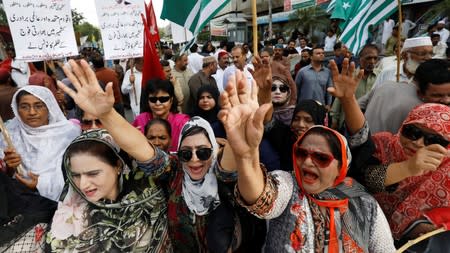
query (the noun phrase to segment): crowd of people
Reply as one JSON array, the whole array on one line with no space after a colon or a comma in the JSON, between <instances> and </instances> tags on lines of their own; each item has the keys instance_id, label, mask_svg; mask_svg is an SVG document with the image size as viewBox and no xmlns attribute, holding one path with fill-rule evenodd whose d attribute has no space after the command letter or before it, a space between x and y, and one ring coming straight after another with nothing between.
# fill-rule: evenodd
<instances>
[{"instance_id":1,"label":"crowd of people","mask_svg":"<svg viewBox=\"0 0 450 253\"><path fill-rule=\"evenodd\" d=\"M15 59L13 48L0 66L0 113L12 143L3 135L0 140L0 252L342 252L393 252L407 241L441 228L449 229L450 220L450 67L447 54L443 58L438 32L423 37L407 38L397 47L400 36L395 28L384 49L368 43L354 56L330 29L324 43L312 44L301 34L287 42L261 45L258 52L252 52L251 45L222 41L217 49L209 40L201 47L195 43L187 53L174 54L170 47L160 47L161 67L166 78L143 80L143 58L116 61L108 68L100 51L88 50L71 59L29 63ZM432 250L450 248L448 230L413 245L415 252L438 252ZM329 61L324 61L329 50L335 52ZM401 59L389 55L400 50ZM398 80L396 63L401 60Z\"/></svg>"}]
</instances>

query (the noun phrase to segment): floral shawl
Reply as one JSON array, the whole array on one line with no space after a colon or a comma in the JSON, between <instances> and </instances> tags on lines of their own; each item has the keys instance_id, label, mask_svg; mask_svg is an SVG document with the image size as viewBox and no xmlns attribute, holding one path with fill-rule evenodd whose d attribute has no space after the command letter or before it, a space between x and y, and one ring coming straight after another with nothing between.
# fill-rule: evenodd
<instances>
[{"instance_id":1,"label":"floral shawl","mask_svg":"<svg viewBox=\"0 0 450 253\"><path fill-rule=\"evenodd\" d=\"M409 177L399 183L397 188L393 193L385 192L377 194L375 196L386 215L390 224L392 232L395 238L400 239L403 235L406 229L415 221L423 217L424 212L440 207L450 207L450 157L447 155L436 170L420 176ZM374 155L381 163L386 165L407 160L407 158L400 143L400 136L403 126L410 124L415 124L433 130L443 136L450 141L450 109L447 105L429 103L419 105L413 109L403 123L398 133L395 135L385 132L377 133L372 136L376 146L376 152Z\"/></svg>"},{"instance_id":2,"label":"floral shawl","mask_svg":"<svg viewBox=\"0 0 450 253\"><path fill-rule=\"evenodd\" d=\"M51 246L53 252L173 252L168 235L167 220L167 206L163 191L153 186L151 178L144 177L144 173L137 170L130 171L119 155L120 148L114 142L111 136L104 130L98 129L86 132L72 142L72 144L88 140L104 143L118 156L124 165L119 181L120 192L117 201L103 200L96 202L90 202L75 184L70 173L70 158L64 155L64 168L67 174L70 185L69 191L63 202L60 202L54 217L51 229L47 237L47 241Z\"/></svg>"}]
</instances>

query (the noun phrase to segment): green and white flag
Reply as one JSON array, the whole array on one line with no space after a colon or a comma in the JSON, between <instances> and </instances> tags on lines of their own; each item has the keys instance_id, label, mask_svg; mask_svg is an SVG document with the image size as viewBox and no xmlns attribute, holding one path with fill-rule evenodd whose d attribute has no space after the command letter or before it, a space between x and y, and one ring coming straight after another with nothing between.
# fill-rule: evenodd
<instances>
[{"instance_id":1,"label":"green and white flag","mask_svg":"<svg viewBox=\"0 0 450 253\"><path fill-rule=\"evenodd\" d=\"M196 37L201 31L218 12L226 5L231 1L229 0L182 0L184 1L176 0L164 0L162 13L161 14L161 19L167 19L179 25L184 27L193 33L194 39L189 42L185 49L189 46L194 43Z\"/></svg>"},{"instance_id":2,"label":"green and white flag","mask_svg":"<svg viewBox=\"0 0 450 253\"><path fill-rule=\"evenodd\" d=\"M339 39L349 48L352 53L356 55L359 51L366 43L369 36L369 29L368 29L370 25L376 26L390 16L396 11L398 7L397 0L371 0L369 4L364 6L364 8L360 8L356 15L352 17L349 21L345 22L345 26L341 35ZM363 2L364 0L360 1Z\"/></svg>"},{"instance_id":3,"label":"green and white flag","mask_svg":"<svg viewBox=\"0 0 450 253\"><path fill-rule=\"evenodd\" d=\"M326 11L327 13L331 13L335 7L336 3L336 0L331 0L327 7Z\"/></svg>"},{"instance_id":4,"label":"green and white flag","mask_svg":"<svg viewBox=\"0 0 450 253\"><path fill-rule=\"evenodd\" d=\"M372 0L360 0L356 1L352 0L335 0L335 4L334 9L331 16L331 19L339 19L344 20L339 24L340 30L344 30L351 21L359 15L357 14L365 13L371 5Z\"/></svg>"}]
</instances>

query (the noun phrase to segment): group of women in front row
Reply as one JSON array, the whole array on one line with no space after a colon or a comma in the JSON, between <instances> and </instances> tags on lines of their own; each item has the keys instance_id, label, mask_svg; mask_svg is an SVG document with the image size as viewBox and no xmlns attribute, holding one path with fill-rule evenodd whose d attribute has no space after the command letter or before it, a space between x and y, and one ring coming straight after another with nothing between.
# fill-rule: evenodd
<instances>
[{"instance_id":1,"label":"group of women in front row","mask_svg":"<svg viewBox=\"0 0 450 253\"><path fill-rule=\"evenodd\" d=\"M218 117L226 132L227 141L217 141L209 120L196 117L189 119L180 129L178 137L174 137L171 125L164 121L155 121L141 127L141 131L131 125L113 109L114 101L111 84L103 90L86 62L77 63L70 61L71 70L65 70L76 90L59 85L85 112L99 119L104 129L83 132L80 136L58 113L50 112L50 99L40 94L42 88L22 88L14 98L17 129L12 141L30 142L26 149L5 149L6 168L15 168L21 161L29 177L16 175L16 179L46 198L25 203L40 203L47 198L57 201L57 197L46 194L45 182L47 167L39 165L62 164L62 170L51 177L68 179L52 221L50 231L44 236L33 226L33 238L44 238L53 252L258 252L264 244L264 252L395 252L394 239L412 238L442 226L449 211L448 145L450 138L450 111L446 105L424 104L413 110L397 135L377 134L372 136L353 95L359 76L353 78L354 66L345 61L342 74L338 74L336 65L332 63L334 86L329 91L342 101L350 136L346 138L339 133L320 124L324 117L311 114L325 114L318 104L306 102L295 110L291 130L292 171L268 171L260 160L259 146L265 132L272 131L263 125L271 109L270 104L258 105L258 87L254 81L251 91L247 90L246 80L239 71L220 97L221 107ZM0 218L4 227L14 231L28 213L12 199L11 190L0 188L0 197L6 208L0 208ZM41 161L37 155L29 162L18 154L52 151L53 141L62 147L61 160ZM171 133L172 140L153 144L144 137L143 131L151 141ZM35 142L32 131L47 133L48 138ZM17 182L2 176L3 185L19 188ZM378 191L375 198L348 174L357 179L370 189ZM0 232L0 244L15 240ZM34 219L34 223L45 223L48 213ZM37 210L53 211L50 203L46 206L37 206ZM31 194L22 188L19 200ZM150 92L160 103L164 96ZM177 150L176 155L167 154L164 150ZM268 220L267 233L264 219Z\"/></svg>"}]
</instances>

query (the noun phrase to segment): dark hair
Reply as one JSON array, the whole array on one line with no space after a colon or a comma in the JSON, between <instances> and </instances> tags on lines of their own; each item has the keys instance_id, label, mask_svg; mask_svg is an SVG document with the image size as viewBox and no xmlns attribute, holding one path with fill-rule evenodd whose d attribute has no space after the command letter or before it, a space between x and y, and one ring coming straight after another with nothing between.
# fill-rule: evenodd
<instances>
[{"instance_id":1,"label":"dark hair","mask_svg":"<svg viewBox=\"0 0 450 253\"><path fill-rule=\"evenodd\" d=\"M204 128L198 126L194 126L186 131L182 136L181 140L180 141L180 148L182 143L186 137L191 136L198 134L204 134L207 138L209 143L209 136L207 132ZM210 143L211 145L213 144L211 143Z\"/></svg>"},{"instance_id":2,"label":"dark hair","mask_svg":"<svg viewBox=\"0 0 450 253\"><path fill-rule=\"evenodd\" d=\"M170 112L177 113L178 111L177 109L178 101L175 95L174 88L172 84L169 80L153 79L150 80L146 82L145 88L141 94L141 104L140 102L141 113L146 112L152 113L148 102L148 96L151 94L157 93L158 91L162 91L167 92L172 99L172 104L170 110Z\"/></svg>"},{"instance_id":3,"label":"dark hair","mask_svg":"<svg viewBox=\"0 0 450 253\"><path fill-rule=\"evenodd\" d=\"M339 161L339 168L342 164L341 145L339 140L337 136L329 130L325 128L320 127L316 127L307 131L303 137L303 139L298 144L300 145L303 140L304 140L306 136L313 135L318 135L323 136L326 140L333 156L335 159Z\"/></svg>"},{"instance_id":4,"label":"dark hair","mask_svg":"<svg viewBox=\"0 0 450 253\"><path fill-rule=\"evenodd\" d=\"M35 97L40 100L45 104L46 103L39 98L28 92L24 90L21 90L16 96L16 103L18 107L20 102L20 101L22 97L26 95L30 95Z\"/></svg>"},{"instance_id":5,"label":"dark hair","mask_svg":"<svg viewBox=\"0 0 450 253\"><path fill-rule=\"evenodd\" d=\"M418 85L419 89L422 94L425 94L428 88L430 83L434 85L438 85L448 83L450 82L450 74L449 70L450 66L449 62L447 60L439 59L431 59L420 64L415 73L414 78Z\"/></svg>"},{"instance_id":6,"label":"dark hair","mask_svg":"<svg viewBox=\"0 0 450 253\"><path fill-rule=\"evenodd\" d=\"M92 140L85 140L83 141L75 142L68 147L65 154L69 159L73 156L77 154L88 154L94 156L100 160L106 163L111 166L117 166L120 159L118 155L113 151L111 147L110 147L104 143L98 141Z\"/></svg>"},{"instance_id":7,"label":"dark hair","mask_svg":"<svg viewBox=\"0 0 450 253\"><path fill-rule=\"evenodd\" d=\"M295 108L293 114L293 118L299 111L303 111L309 114L312 118L315 125L323 125L326 114L326 110L325 107L316 101L311 99L307 99L309 100L303 100L298 103Z\"/></svg>"},{"instance_id":8,"label":"dark hair","mask_svg":"<svg viewBox=\"0 0 450 253\"><path fill-rule=\"evenodd\" d=\"M167 120L159 118L154 118L148 122L145 127L145 131L144 132L146 136L151 126L156 125L162 125L166 130L169 136L172 137L171 134L171 126L169 122Z\"/></svg>"},{"instance_id":9,"label":"dark hair","mask_svg":"<svg viewBox=\"0 0 450 253\"><path fill-rule=\"evenodd\" d=\"M96 69L104 67L104 61L103 56L99 55L101 54L96 54L95 56L91 57L91 61L93 65Z\"/></svg>"},{"instance_id":10,"label":"dark hair","mask_svg":"<svg viewBox=\"0 0 450 253\"><path fill-rule=\"evenodd\" d=\"M337 42L333 47L334 50L341 49L342 47L342 43L341 42Z\"/></svg>"},{"instance_id":11,"label":"dark hair","mask_svg":"<svg viewBox=\"0 0 450 253\"><path fill-rule=\"evenodd\" d=\"M221 41L220 42L219 47L223 49L223 47L227 46L228 42L226 39Z\"/></svg>"},{"instance_id":12,"label":"dark hair","mask_svg":"<svg viewBox=\"0 0 450 253\"><path fill-rule=\"evenodd\" d=\"M162 66L163 67L171 66L170 65L169 61L163 59L159 61L161 62L160 63Z\"/></svg>"},{"instance_id":13,"label":"dark hair","mask_svg":"<svg viewBox=\"0 0 450 253\"><path fill-rule=\"evenodd\" d=\"M367 52L365 51L372 49L377 51L377 53L380 53L380 51L378 47L376 45L372 44L368 44L364 45L362 49L361 49L359 53L359 57L360 57L365 53Z\"/></svg>"},{"instance_id":14,"label":"dark hair","mask_svg":"<svg viewBox=\"0 0 450 253\"><path fill-rule=\"evenodd\" d=\"M267 52L271 57L273 54L273 49L269 47L264 47L260 52L260 54L264 52Z\"/></svg>"},{"instance_id":15,"label":"dark hair","mask_svg":"<svg viewBox=\"0 0 450 253\"><path fill-rule=\"evenodd\" d=\"M190 48L190 52L193 53L197 52L198 48L198 46L195 42Z\"/></svg>"},{"instance_id":16,"label":"dark hair","mask_svg":"<svg viewBox=\"0 0 450 253\"><path fill-rule=\"evenodd\" d=\"M431 38L438 37L440 37L440 34L438 33L433 33L431 36Z\"/></svg>"},{"instance_id":17,"label":"dark hair","mask_svg":"<svg viewBox=\"0 0 450 253\"><path fill-rule=\"evenodd\" d=\"M315 47L311 50L309 51L311 52L307 52L311 55L309 56L312 56L315 50L320 49L324 50L324 48L322 47L317 46L319 47Z\"/></svg>"},{"instance_id":18,"label":"dark hair","mask_svg":"<svg viewBox=\"0 0 450 253\"><path fill-rule=\"evenodd\" d=\"M204 119L210 123L214 122L218 120L217 115L218 114L220 110L219 101L219 96L220 96L219 92L217 88L211 85L202 85L197 91L197 100L195 101L193 113L192 112L191 117L198 116L202 117ZM206 92L211 95L215 102L215 106L211 110L205 111L199 107L199 103L201 95Z\"/></svg>"},{"instance_id":19,"label":"dark hair","mask_svg":"<svg viewBox=\"0 0 450 253\"><path fill-rule=\"evenodd\" d=\"M175 56L174 61L176 62L180 61L183 57L184 56L188 56L185 54L178 54L176 55Z\"/></svg>"}]
</instances>

